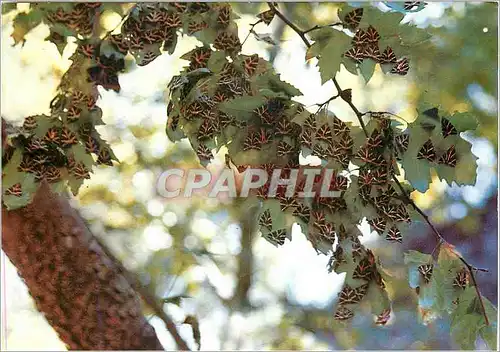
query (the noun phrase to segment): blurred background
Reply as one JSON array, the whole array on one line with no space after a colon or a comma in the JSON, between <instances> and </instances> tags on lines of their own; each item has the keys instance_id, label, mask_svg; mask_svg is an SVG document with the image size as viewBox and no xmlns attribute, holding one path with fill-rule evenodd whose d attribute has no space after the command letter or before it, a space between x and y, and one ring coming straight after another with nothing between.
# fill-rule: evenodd
<instances>
[{"instance_id":1,"label":"blurred background","mask_svg":"<svg viewBox=\"0 0 500 352\"><path fill-rule=\"evenodd\" d=\"M459 349L450 338L448 317L440 317L426 325L419 321L416 294L409 288L403 254L408 248L430 253L437 243L425 224L415 222L401 246L390 245L363 225L363 242L368 243L394 278L387 286L393 305L394 316L385 327L375 326L371 317L358 314L349 326L333 321L333 307L344 276L326 272L328 257L318 256L298 227L294 229L293 240L278 249L249 230L244 207L237 203L219 203L213 199L165 200L156 193L156 180L162 171L172 167L198 167L196 158L187 141L171 143L165 133L167 117L164 96L168 82L188 63L179 57L196 45L197 39L182 37L173 56L165 54L145 67L138 67L131 59L127 64L127 72L119 76L121 93L100 89L99 106L103 109L105 125L96 127L109 142L121 163L113 168L98 168L72 201L89 224L94 234L107 244L114 254L165 302L164 308L179 325L180 334L195 348L190 325L180 325L188 314L196 315L200 324L202 350L248 349ZM337 78L343 88L352 88L354 104L361 110L391 111L412 121L423 90L431 90L444 111L473 111L481 125L480 129L466 137L473 145L473 153L478 157L477 182L472 186L450 186L435 178L428 192L412 194L418 205L428 213L447 241L454 245L472 265L490 270L476 274L482 293L497 306L497 3L429 3L423 11L406 15L405 20L426 28L434 36L432 50L424 51L407 76L386 76L378 69L368 83L342 69ZM61 56L53 44L44 40L49 34L48 26L40 25L28 34L24 45L12 46L12 21L16 13L26 9L26 4L18 4L17 11L2 15L1 62L1 115L8 120L20 123L25 116L47 112L61 76L71 63L68 59L76 46L69 43ZM307 106L322 102L336 93L332 81L322 86L315 59L304 63L305 47L298 37L276 18L269 27L260 24L254 28L258 34L270 34L279 45L271 45L250 36L242 49L245 54L256 53L273 63L283 80L290 82L305 94L296 99ZM2 304L4 337L1 350L66 350L55 333L35 308L26 288L8 259L3 255ZM281 3L280 8L293 22L304 28L335 22L338 3ZM242 17L238 20L240 39L245 38L257 14L267 9L266 3L234 3L234 8ZM144 309L165 348L174 349L175 345L160 319ZM341 119L355 119L347 105L335 100L329 106ZM101 17L103 28L112 29L121 21L117 13L109 12ZM478 339L476 348L481 349L486 346ZM223 165L224 160L215 160L213 166ZM388 10L383 4L373 3L383 9Z\"/></svg>"}]
</instances>

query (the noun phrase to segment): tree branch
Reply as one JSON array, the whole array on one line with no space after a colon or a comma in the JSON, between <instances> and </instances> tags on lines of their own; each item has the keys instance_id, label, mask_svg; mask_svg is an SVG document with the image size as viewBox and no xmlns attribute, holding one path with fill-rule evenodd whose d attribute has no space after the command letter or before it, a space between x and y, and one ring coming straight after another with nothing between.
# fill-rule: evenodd
<instances>
[{"instance_id":1,"label":"tree branch","mask_svg":"<svg viewBox=\"0 0 500 352\"><path fill-rule=\"evenodd\" d=\"M190 349L180 336L174 323L163 310L155 298L143 287L132 273L125 269L105 245L94 236L76 210L72 208L65 197L54 194L47 183L42 182L32 201L27 207L10 211L2 206L2 248L13 263L24 280L39 311L43 313L62 341L71 349L132 349L163 350L153 328L144 318L136 292L140 294L145 301L165 323L167 328L182 351ZM7 145L7 124L2 118L2 151Z\"/></svg>"},{"instance_id":2,"label":"tree branch","mask_svg":"<svg viewBox=\"0 0 500 352\"><path fill-rule=\"evenodd\" d=\"M83 350L163 350L154 330L143 316L140 301L135 292L95 241L77 212L64 197L54 194L46 182L42 182L31 203L26 207L10 211L2 206L2 248L17 269L19 274L26 284L38 310L42 313L61 339L70 349Z\"/></svg>"},{"instance_id":3,"label":"tree branch","mask_svg":"<svg viewBox=\"0 0 500 352\"><path fill-rule=\"evenodd\" d=\"M407 193L395 175L392 175L392 178L398 187L406 201L420 214L441 243L445 243L449 244L442 236L432 223L429 218L416 204ZM347 96L340 93L343 91L335 77L332 80L339 94L342 98L351 108L356 115L366 137L370 138L362 117L366 114L360 112L357 108ZM293 30L294 30L308 48L310 48L311 44L308 40L305 35L306 32L301 30L278 10L272 3L268 2L270 9L285 23ZM455 252L460 260L467 268L469 272L479 300L482 309L486 324L489 325L489 322L484 305L474 273L475 268L471 265L461 256Z\"/></svg>"},{"instance_id":4,"label":"tree branch","mask_svg":"<svg viewBox=\"0 0 500 352\"><path fill-rule=\"evenodd\" d=\"M148 289L148 288L142 285L135 274L127 270L123 265L112 253L106 245L95 236L93 238L103 250L104 253L111 259L118 269L128 282L141 297L145 302L165 324L167 329L175 341L178 348L183 351L189 351L190 349L185 341L180 335L174 322L163 309L163 305L159 301Z\"/></svg>"}]
</instances>

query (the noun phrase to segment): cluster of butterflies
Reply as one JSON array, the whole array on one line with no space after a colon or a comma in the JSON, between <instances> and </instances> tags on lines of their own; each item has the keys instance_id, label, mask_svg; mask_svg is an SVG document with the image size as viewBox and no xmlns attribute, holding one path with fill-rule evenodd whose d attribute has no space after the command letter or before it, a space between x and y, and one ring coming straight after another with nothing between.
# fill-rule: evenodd
<instances>
[{"instance_id":1,"label":"cluster of butterflies","mask_svg":"<svg viewBox=\"0 0 500 352\"><path fill-rule=\"evenodd\" d=\"M456 167L458 159L456 150L454 145L452 145L442 154L438 156L434 145L431 139L428 139L422 146L419 151L417 155L417 159L424 159L430 162L436 162L440 164L452 167ZM441 129L443 138L453 135L459 135L457 130L447 118L441 117Z\"/></svg>"},{"instance_id":2,"label":"cluster of butterflies","mask_svg":"<svg viewBox=\"0 0 500 352\"><path fill-rule=\"evenodd\" d=\"M4 153L3 164L6 165L10 160L17 147L22 148L23 152L21 161L17 168L19 172L32 173L37 181L45 180L50 183L54 183L61 180L63 167L67 169L68 173L78 179L89 178L89 171L83 163L76 162L69 149L74 145L79 143L76 133L65 127L50 127L42 139L30 133L36 126L36 117L26 117L23 128L26 134L22 134L16 137L13 146L9 146ZM16 184L7 190L6 194L22 197L21 184Z\"/></svg>"},{"instance_id":3,"label":"cluster of butterflies","mask_svg":"<svg viewBox=\"0 0 500 352\"><path fill-rule=\"evenodd\" d=\"M56 10L47 12L46 17L49 23L63 25L68 28L85 37L90 36L92 32L97 12L96 12L101 6L101 2L87 2L83 3L76 3L70 11L65 11L60 7Z\"/></svg>"},{"instance_id":4,"label":"cluster of butterflies","mask_svg":"<svg viewBox=\"0 0 500 352\"><path fill-rule=\"evenodd\" d=\"M146 3L136 5L134 10L124 23L120 34L111 35L109 40L119 53L125 54L129 52L135 57L138 66L145 66L153 61L165 51L172 52L177 42L177 30L182 29L187 35L194 35L206 29L214 28L218 31L213 43L214 47L219 50L226 50L230 52L237 52L242 48L237 33L229 29L232 18L232 10L228 4L213 4L201 2L184 3L180 2L171 2L169 3Z\"/></svg>"},{"instance_id":5,"label":"cluster of butterflies","mask_svg":"<svg viewBox=\"0 0 500 352\"><path fill-rule=\"evenodd\" d=\"M352 279L361 281L365 281L355 287L351 284L345 284L338 295L338 301L337 308L334 314L334 319L342 321L350 319L354 316L354 312L350 306L358 304L365 297L369 287L375 284L375 288L384 293L385 285L383 280L375 257L372 251L366 248L359 243L359 239L351 237L351 241L353 245L352 254L352 258L355 263L359 260L352 274ZM347 262L345 251L341 245L337 245L336 250L330 260L329 267L329 271L337 270L338 266ZM390 318L391 308L384 309L376 316L375 323L379 325L385 325ZM344 242L339 240L339 244Z\"/></svg>"},{"instance_id":6,"label":"cluster of butterflies","mask_svg":"<svg viewBox=\"0 0 500 352\"><path fill-rule=\"evenodd\" d=\"M453 283L453 287L464 289L466 288L469 282L469 274L467 269L464 267L457 272L454 278ZM425 284L430 283L432 277L434 266L433 264L423 264L418 266L418 272L421 274Z\"/></svg>"},{"instance_id":7,"label":"cluster of butterflies","mask_svg":"<svg viewBox=\"0 0 500 352\"><path fill-rule=\"evenodd\" d=\"M404 57L398 59L392 48L388 46L381 52L378 43L381 37L377 30L371 25L366 29L358 28L363 15L363 8L357 8L346 14L343 21L347 27L356 32L355 33L352 42L352 47L346 51L343 55L359 64L365 59L371 59L376 62L382 64L389 64L393 66L390 72L394 74L403 75L407 75L409 68L409 60Z\"/></svg>"},{"instance_id":8,"label":"cluster of butterflies","mask_svg":"<svg viewBox=\"0 0 500 352\"><path fill-rule=\"evenodd\" d=\"M332 119L331 126L328 122L318 126L315 115L310 115L304 122L300 138L302 148L311 149L313 155L317 156L321 159L331 161L335 161L345 169L348 165L353 152L354 142L350 134L350 129L347 124L335 116Z\"/></svg>"}]
</instances>

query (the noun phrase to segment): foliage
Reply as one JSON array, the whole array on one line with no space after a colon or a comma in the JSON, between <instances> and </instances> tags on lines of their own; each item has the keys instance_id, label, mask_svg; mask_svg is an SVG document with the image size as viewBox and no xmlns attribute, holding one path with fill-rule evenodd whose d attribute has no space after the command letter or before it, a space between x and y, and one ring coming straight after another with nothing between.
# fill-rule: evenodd
<instances>
[{"instance_id":1,"label":"foliage","mask_svg":"<svg viewBox=\"0 0 500 352\"><path fill-rule=\"evenodd\" d=\"M118 75L125 69L125 58L130 54L139 66L145 66L164 53L174 53L179 34L193 36L202 44L182 56L190 63L169 83L166 134L172 142L187 138L202 165L206 166L223 146L228 150L228 164L239 176L249 168L261 168L271 175L275 168L283 168L282 177L286 178L294 168L304 169L299 162L299 155L316 155L322 162L321 180L325 177L324 169L334 169L330 190L340 192L340 198L299 197L298 192L304 191L304 179L292 197L286 196L284 187L279 187L276 198L268 197L269 184L265 184L248 198L248 205L259 205L258 218L262 236L277 247L291 237L291 225L298 223L316 251L331 257L328 269L347 274L338 298L334 318L337 322L351 320L361 302L369 302L376 324L385 326L391 315L391 302L385 287L389 277L373 252L361 243L359 226L366 218L371 229L395 246L404 240L404 234L415 215L415 205L408 196L408 190L426 192L433 172L449 183L475 184L476 160L461 133L478 128L476 116L468 112L448 112L433 100L421 104L414 122L402 126L394 114L385 111L358 113L360 126L348 123L328 110L328 103L313 113L292 98L302 95L297 88L282 80L271 64L257 55L242 55L235 14L228 3L147 3L134 5L124 19L119 33L106 33L101 39L93 26L106 6L99 3L75 4L32 4L29 12L18 14L14 21L14 42L20 43L31 29L43 21L52 28L48 39L62 52L68 37L77 37L78 47L71 58L73 63L61 82L58 93L51 104L51 114L26 117L21 130L10 134L9 146L4 155L3 202L11 210L28 204L39 182L45 180L61 193L67 185L75 195L95 164L113 166L114 153L94 127L101 124L102 111L97 105L97 86L116 91L120 90ZM378 64L385 74L403 76L418 70L418 57L431 38L430 32L402 22L404 11L384 12L369 6L357 7L341 6L338 15L340 22L308 31L307 36L314 42L308 46L305 60L317 57L322 84L332 79L338 88L335 76L342 66L355 75L361 74L368 84ZM478 334L494 349L495 308L478 293L470 279L472 271L451 248L441 245L438 256L412 252L406 254L410 287L417 289L422 322L427 322L438 314L451 314L451 331L462 348L471 348ZM274 4L271 8L257 17L268 24L276 18ZM352 106L351 91L339 89L337 96ZM197 319L188 322L200 341ZM307 43L306 31L299 33Z\"/></svg>"}]
</instances>

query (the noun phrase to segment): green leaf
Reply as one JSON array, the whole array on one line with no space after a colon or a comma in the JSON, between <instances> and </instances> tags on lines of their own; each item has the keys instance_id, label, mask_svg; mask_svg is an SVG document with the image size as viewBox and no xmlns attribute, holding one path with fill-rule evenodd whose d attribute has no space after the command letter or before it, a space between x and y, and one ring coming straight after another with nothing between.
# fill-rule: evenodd
<instances>
[{"instance_id":1,"label":"green leaf","mask_svg":"<svg viewBox=\"0 0 500 352\"><path fill-rule=\"evenodd\" d=\"M459 132L463 132L469 130L476 130L478 126L478 122L476 118L473 114L469 112L467 112L457 113L459 112L455 113L450 117L448 119L451 123L457 130Z\"/></svg>"},{"instance_id":2,"label":"green leaf","mask_svg":"<svg viewBox=\"0 0 500 352\"><path fill-rule=\"evenodd\" d=\"M373 75L375 68L376 62L371 59L366 59L362 61L362 62L358 67L364 79L365 79L365 83L367 84Z\"/></svg>"},{"instance_id":3,"label":"green leaf","mask_svg":"<svg viewBox=\"0 0 500 352\"><path fill-rule=\"evenodd\" d=\"M67 153L72 154L75 160L75 162L79 163L83 163L86 168L91 169L92 165L94 165L94 161L93 157L89 154L87 152L84 146L80 144L76 144L69 148Z\"/></svg>"},{"instance_id":4,"label":"green leaf","mask_svg":"<svg viewBox=\"0 0 500 352\"><path fill-rule=\"evenodd\" d=\"M14 18L13 25L13 32L11 35L14 40L15 45L21 42L24 44L25 40L25 35L30 31L41 23L42 19L42 12L38 10L32 10L27 13L20 13Z\"/></svg>"},{"instance_id":5,"label":"green leaf","mask_svg":"<svg viewBox=\"0 0 500 352\"><path fill-rule=\"evenodd\" d=\"M372 284L369 288L365 298L363 299L371 304L371 310L374 315L378 315L382 313L385 309L390 309L391 305L387 292L383 289L376 285Z\"/></svg>"},{"instance_id":6,"label":"green leaf","mask_svg":"<svg viewBox=\"0 0 500 352\"><path fill-rule=\"evenodd\" d=\"M318 56L320 53L322 48L318 42L315 42L307 49L305 59L306 61L309 60L314 57Z\"/></svg>"},{"instance_id":7,"label":"green leaf","mask_svg":"<svg viewBox=\"0 0 500 352\"><path fill-rule=\"evenodd\" d=\"M485 342L491 350L496 351L497 349L497 325L496 322L493 326L493 324L489 326L484 326L480 328L479 333L481 337Z\"/></svg>"},{"instance_id":8,"label":"green leaf","mask_svg":"<svg viewBox=\"0 0 500 352\"><path fill-rule=\"evenodd\" d=\"M166 134L170 141L175 142L182 140L184 138L186 138L186 136L181 128L182 127L178 125L175 131L171 129L171 128L168 123L166 127ZM171 119L171 117L168 118Z\"/></svg>"},{"instance_id":9,"label":"green leaf","mask_svg":"<svg viewBox=\"0 0 500 352\"><path fill-rule=\"evenodd\" d=\"M43 138L47 132L51 127L58 126L60 123L60 121L50 116L44 115L37 115L36 118L37 126L34 131L36 136L40 138Z\"/></svg>"},{"instance_id":10,"label":"green leaf","mask_svg":"<svg viewBox=\"0 0 500 352\"><path fill-rule=\"evenodd\" d=\"M481 316L481 321L483 326L480 328L479 332L482 338L486 343L491 350L497 350L497 320L498 314L497 309L486 297L482 296L482 298L486 313L487 317L488 317L489 325L486 325L486 321L484 320L484 316Z\"/></svg>"},{"instance_id":11,"label":"green leaf","mask_svg":"<svg viewBox=\"0 0 500 352\"><path fill-rule=\"evenodd\" d=\"M402 165L405 172L405 177L411 184L415 189L424 194L428 189L431 181L430 169L430 165L428 161L424 160L417 159L415 155L413 156L406 152L402 160Z\"/></svg>"},{"instance_id":12,"label":"green leaf","mask_svg":"<svg viewBox=\"0 0 500 352\"><path fill-rule=\"evenodd\" d=\"M341 62L347 71L354 75L358 75L357 67L356 63L352 60L346 57L342 57L342 61ZM391 68L392 70L392 67Z\"/></svg>"},{"instance_id":13,"label":"green leaf","mask_svg":"<svg viewBox=\"0 0 500 352\"><path fill-rule=\"evenodd\" d=\"M175 33L173 37L173 38L172 42L168 45L167 46L168 42L165 41L163 46L162 49L165 53L165 51L170 55L172 55L174 52L178 42L178 35Z\"/></svg>"},{"instance_id":14,"label":"green leaf","mask_svg":"<svg viewBox=\"0 0 500 352\"><path fill-rule=\"evenodd\" d=\"M249 118L254 110L264 104L266 99L262 96L241 96L222 103L219 106L220 110L231 115L241 118L245 119Z\"/></svg>"},{"instance_id":15,"label":"green leaf","mask_svg":"<svg viewBox=\"0 0 500 352\"><path fill-rule=\"evenodd\" d=\"M454 182L458 185L473 185L476 183L477 173L477 158L471 151L471 144L458 136L456 139L455 148L458 160L456 167L445 166L447 165L436 164L436 171L440 179L445 179L450 186Z\"/></svg>"},{"instance_id":16,"label":"green leaf","mask_svg":"<svg viewBox=\"0 0 500 352\"><path fill-rule=\"evenodd\" d=\"M432 263L432 257L431 255L412 250L405 252L404 257L404 262L408 267L408 279L410 287L413 288L419 287L421 283L421 276L418 270L418 266L424 264L428 264ZM423 301L422 303L425 307L426 303L427 302ZM419 305L420 303L420 296L419 298ZM425 291L424 294L425 297Z\"/></svg>"},{"instance_id":17,"label":"green leaf","mask_svg":"<svg viewBox=\"0 0 500 352\"><path fill-rule=\"evenodd\" d=\"M4 191L11 186L17 183L21 184L22 195L19 197L12 195L7 195L3 192L2 200L8 210L12 210L20 208L28 205L31 201L38 187L38 183L36 183L35 177L32 173L17 172L17 170L14 172L10 171L5 168L4 171L6 174L6 178L9 176L15 179L15 182L8 186L2 182L2 188Z\"/></svg>"},{"instance_id":18,"label":"green leaf","mask_svg":"<svg viewBox=\"0 0 500 352\"><path fill-rule=\"evenodd\" d=\"M451 330L451 334L453 338L460 347L465 350L471 350L475 349L475 343L478 331L480 327L481 316L474 314L466 314L461 317L459 322L453 326Z\"/></svg>"},{"instance_id":19,"label":"green leaf","mask_svg":"<svg viewBox=\"0 0 500 352\"><path fill-rule=\"evenodd\" d=\"M477 293L474 287L469 286L459 295L458 300L458 304L450 316L451 324L451 329L462 320L463 316L474 311L471 308L472 304L476 298Z\"/></svg>"},{"instance_id":20,"label":"green leaf","mask_svg":"<svg viewBox=\"0 0 500 352\"><path fill-rule=\"evenodd\" d=\"M374 7L364 7L363 15L359 27L362 28L367 28L370 24L377 30L382 38L391 36L395 34L399 34L400 26L400 22L403 20L404 16L403 14L396 12L384 12Z\"/></svg>"},{"instance_id":21,"label":"green leaf","mask_svg":"<svg viewBox=\"0 0 500 352\"><path fill-rule=\"evenodd\" d=\"M409 143L407 151L404 154L402 158L401 164L405 172L405 177L417 191L424 193L428 190L431 179L430 168L431 170L431 164L426 159L417 159L417 155L422 146L430 137L430 133L422 128L419 123L424 117L419 117L416 122L411 124L408 128L409 134Z\"/></svg>"},{"instance_id":22,"label":"green leaf","mask_svg":"<svg viewBox=\"0 0 500 352\"><path fill-rule=\"evenodd\" d=\"M75 197L77 195L80 188L84 182L84 179L82 178L79 179L73 176L69 176L68 179L68 186L69 186L72 193Z\"/></svg>"},{"instance_id":23,"label":"green leaf","mask_svg":"<svg viewBox=\"0 0 500 352\"><path fill-rule=\"evenodd\" d=\"M212 28L207 28L205 29L197 32L192 35L204 44L208 45L212 44L215 40L217 33L216 29Z\"/></svg>"},{"instance_id":24,"label":"green leaf","mask_svg":"<svg viewBox=\"0 0 500 352\"><path fill-rule=\"evenodd\" d=\"M401 46L412 47L425 43L431 39L431 34L424 29L419 28L414 25L408 24L399 24L399 31L400 35L399 38L401 42Z\"/></svg>"},{"instance_id":25,"label":"green leaf","mask_svg":"<svg viewBox=\"0 0 500 352\"><path fill-rule=\"evenodd\" d=\"M269 82L271 86L274 90L282 91L284 92L291 97L296 96L301 96L303 95L301 91L289 83L286 82L281 80L279 74L272 74L269 78Z\"/></svg>"},{"instance_id":26,"label":"green leaf","mask_svg":"<svg viewBox=\"0 0 500 352\"><path fill-rule=\"evenodd\" d=\"M9 188L22 180L22 173L18 171L18 167L22 160L22 155L23 153L21 149L16 149L13 154L6 166L2 168L2 173L6 175L2 179L2 187L3 193L8 188Z\"/></svg>"},{"instance_id":27,"label":"green leaf","mask_svg":"<svg viewBox=\"0 0 500 352\"><path fill-rule=\"evenodd\" d=\"M281 98L285 99L289 97L285 94L281 92L276 92L270 89L264 88L265 89L260 89L259 92L261 95L267 98Z\"/></svg>"},{"instance_id":28,"label":"green leaf","mask_svg":"<svg viewBox=\"0 0 500 352\"><path fill-rule=\"evenodd\" d=\"M13 3L3 3L1 4L2 8L2 15L6 14L12 11L17 9L17 3L15 2L11 2Z\"/></svg>"},{"instance_id":29,"label":"green leaf","mask_svg":"<svg viewBox=\"0 0 500 352\"><path fill-rule=\"evenodd\" d=\"M340 70L340 63L342 62L343 54L351 45L351 38L344 33L339 31L331 30L333 31L330 36L325 40L327 40L320 52L320 56L318 60L318 64L321 76L322 84L335 77L336 73Z\"/></svg>"},{"instance_id":30,"label":"green leaf","mask_svg":"<svg viewBox=\"0 0 500 352\"><path fill-rule=\"evenodd\" d=\"M216 52L212 52L208 61L207 66L209 70L215 73L219 73L222 69L225 63L227 62L226 58L226 54L222 51L214 51Z\"/></svg>"},{"instance_id":31,"label":"green leaf","mask_svg":"<svg viewBox=\"0 0 500 352\"><path fill-rule=\"evenodd\" d=\"M411 265L409 264L416 265L428 264L432 263L432 256L428 254L422 253L414 250L410 250L404 253L404 263L407 265Z\"/></svg>"},{"instance_id":32,"label":"green leaf","mask_svg":"<svg viewBox=\"0 0 500 352\"><path fill-rule=\"evenodd\" d=\"M66 37L62 36L58 33L53 30L53 28L50 28L50 35L44 39L51 42L56 46L60 55L63 55L64 48L66 47L67 43Z\"/></svg>"},{"instance_id":33,"label":"green leaf","mask_svg":"<svg viewBox=\"0 0 500 352\"><path fill-rule=\"evenodd\" d=\"M308 34L311 39L316 42L318 42L319 46L323 43L331 38L338 31L330 27L323 27L323 28L313 31Z\"/></svg>"}]
</instances>

